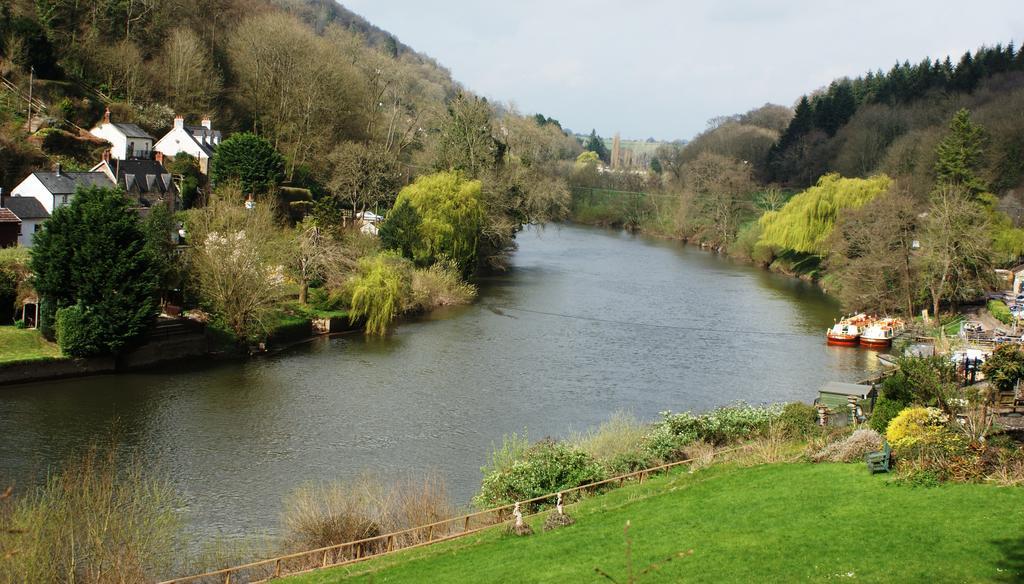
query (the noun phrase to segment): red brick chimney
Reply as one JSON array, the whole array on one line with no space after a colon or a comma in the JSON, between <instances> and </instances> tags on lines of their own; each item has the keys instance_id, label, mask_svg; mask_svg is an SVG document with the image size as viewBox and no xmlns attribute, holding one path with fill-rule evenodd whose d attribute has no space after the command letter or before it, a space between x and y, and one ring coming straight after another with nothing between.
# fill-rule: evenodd
<instances>
[{"instance_id":1,"label":"red brick chimney","mask_svg":"<svg viewBox=\"0 0 1024 584\"><path fill-rule=\"evenodd\" d=\"M103 151L102 156L102 160L105 162L109 163L111 159L111 149L107 149Z\"/></svg>"},{"instance_id":2,"label":"red brick chimney","mask_svg":"<svg viewBox=\"0 0 1024 584\"><path fill-rule=\"evenodd\" d=\"M155 154L155 159L159 164L163 165L164 159L164 155L161 151L156 151Z\"/></svg>"},{"instance_id":3,"label":"red brick chimney","mask_svg":"<svg viewBox=\"0 0 1024 584\"><path fill-rule=\"evenodd\" d=\"M110 111L109 107L107 107L104 114L103 119L103 123L110 123Z\"/></svg>"}]
</instances>

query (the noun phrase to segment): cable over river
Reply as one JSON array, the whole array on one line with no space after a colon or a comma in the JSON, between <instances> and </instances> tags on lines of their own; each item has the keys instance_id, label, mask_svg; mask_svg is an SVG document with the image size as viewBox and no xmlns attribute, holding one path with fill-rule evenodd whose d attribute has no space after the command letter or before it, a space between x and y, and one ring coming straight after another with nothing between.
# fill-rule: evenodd
<instances>
[{"instance_id":1,"label":"cable over river","mask_svg":"<svg viewBox=\"0 0 1024 584\"><path fill-rule=\"evenodd\" d=\"M814 399L818 387L828 380L855 381L878 368L873 351L825 346L824 332L838 314L838 304L813 285L748 266L684 245L585 227L551 226L523 232L509 272L482 280L476 304L438 312L400 325L388 339L365 339L359 335L324 338L266 358L0 388L0 485L31 486L78 448L116 432L122 447L135 449L149 467L169 478L184 499L186 522L196 540L277 531L282 498L303 482L351 478L370 470L386 477L431 470L445 476L455 503L466 504L479 486L481 466L503 434L526 431L532 440L588 428L623 410L652 421L662 410L704 410L739 400L755 403Z\"/></svg>"}]
</instances>

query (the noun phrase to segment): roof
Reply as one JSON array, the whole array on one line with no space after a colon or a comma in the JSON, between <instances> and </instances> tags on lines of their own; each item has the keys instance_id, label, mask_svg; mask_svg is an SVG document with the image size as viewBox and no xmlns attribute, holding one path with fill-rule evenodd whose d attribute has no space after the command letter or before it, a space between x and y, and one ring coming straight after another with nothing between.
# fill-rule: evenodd
<instances>
[{"instance_id":1,"label":"roof","mask_svg":"<svg viewBox=\"0 0 1024 584\"><path fill-rule=\"evenodd\" d=\"M171 175L159 161L151 160L132 159L134 160L112 160L106 163L116 177L116 181L119 186L130 192L151 193L161 193L174 192L175 188Z\"/></svg>"},{"instance_id":2,"label":"roof","mask_svg":"<svg viewBox=\"0 0 1024 584\"><path fill-rule=\"evenodd\" d=\"M6 197L4 201L4 207L10 210L22 220L35 219L42 219L49 218L50 215L39 201L35 197L17 196Z\"/></svg>"},{"instance_id":3,"label":"roof","mask_svg":"<svg viewBox=\"0 0 1024 584\"><path fill-rule=\"evenodd\" d=\"M850 383L836 382L832 381L825 384L819 391L819 393L828 393L840 395L864 397L872 389L872 385L865 385Z\"/></svg>"},{"instance_id":4,"label":"roof","mask_svg":"<svg viewBox=\"0 0 1024 584\"><path fill-rule=\"evenodd\" d=\"M143 138L153 140L153 137L140 127L138 125L125 123L110 123L123 134L128 137L137 138Z\"/></svg>"},{"instance_id":5,"label":"roof","mask_svg":"<svg viewBox=\"0 0 1024 584\"><path fill-rule=\"evenodd\" d=\"M79 186L86 187L97 186L109 188L113 186L107 176L101 172L63 172L59 174L54 172L38 172L33 174L51 194L73 194Z\"/></svg>"},{"instance_id":6,"label":"roof","mask_svg":"<svg viewBox=\"0 0 1024 584\"><path fill-rule=\"evenodd\" d=\"M0 207L0 223L20 223L21 221L17 215L7 208L3 207Z\"/></svg>"}]
</instances>

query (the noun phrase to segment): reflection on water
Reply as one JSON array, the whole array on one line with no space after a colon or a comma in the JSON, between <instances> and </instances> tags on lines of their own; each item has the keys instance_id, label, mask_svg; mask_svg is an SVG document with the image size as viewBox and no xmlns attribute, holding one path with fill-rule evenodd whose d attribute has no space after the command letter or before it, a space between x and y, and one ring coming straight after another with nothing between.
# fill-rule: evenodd
<instances>
[{"instance_id":1,"label":"reflection on water","mask_svg":"<svg viewBox=\"0 0 1024 584\"><path fill-rule=\"evenodd\" d=\"M674 243L580 227L553 227L522 233L511 271L482 281L480 299L472 306L449 309L401 326L387 339L366 339L358 335L321 339L281 354L250 361L0 388L0 482L31 483L79 446L117 426L122 445L136 448L150 466L169 476L186 500L189 525L197 537L275 530L282 495L307 481L352 477L369 468L386 476L431 469L445 474L455 499L466 503L476 489L490 447L506 433L526 430L533 440L595 425L620 409L653 420L661 410L705 409L737 400L764 402L814 399L818 387L827 380L857 381L878 366L873 351L825 346L824 331L838 313L836 302L812 285Z\"/></svg>"}]
</instances>

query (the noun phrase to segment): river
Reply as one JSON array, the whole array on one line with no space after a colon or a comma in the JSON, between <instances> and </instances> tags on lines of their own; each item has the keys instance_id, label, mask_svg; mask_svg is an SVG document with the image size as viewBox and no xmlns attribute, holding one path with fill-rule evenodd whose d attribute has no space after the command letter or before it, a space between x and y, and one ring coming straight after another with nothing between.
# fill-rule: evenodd
<instances>
[{"instance_id":1,"label":"river","mask_svg":"<svg viewBox=\"0 0 1024 584\"><path fill-rule=\"evenodd\" d=\"M494 442L507 433L526 431L532 440L594 426L620 409L652 421L662 410L703 410L738 400L756 403L813 399L823 381L859 379L877 366L873 351L825 346L824 334L840 307L815 286L676 243L585 227L553 226L523 232L509 272L482 280L479 299L471 306L443 310L399 326L387 339L365 339L359 334L320 339L278 354L249 360L0 388L0 484L30 485L83 445L116 432L123 448L135 450L149 468L166 476L183 497L188 528L197 540L276 532L283 496L303 482L350 478L370 469L386 477L429 470L445 475L454 501L466 504L479 485L480 471Z\"/></svg>"}]
</instances>

